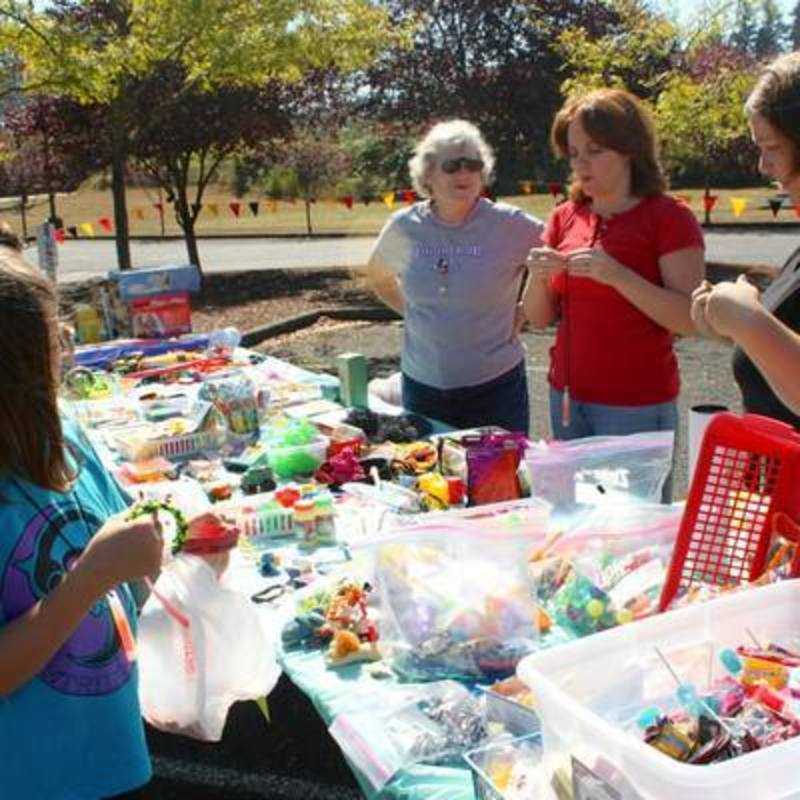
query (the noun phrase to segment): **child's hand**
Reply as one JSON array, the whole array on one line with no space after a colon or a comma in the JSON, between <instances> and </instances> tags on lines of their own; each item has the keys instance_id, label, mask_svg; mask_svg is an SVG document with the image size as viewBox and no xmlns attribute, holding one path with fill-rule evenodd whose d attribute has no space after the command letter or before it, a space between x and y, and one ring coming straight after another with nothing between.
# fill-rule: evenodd
<instances>
[{"instance_id":1,"label":"child's hand","mask_svg":"<svg viewBox=\"0 0 800 800\"><path fill-rule=\"evenodd\" d=\"M160 569L163 551L162 529L156 515L128 520L125 512L108 520L94 536L79 559L78 566L91 575L100 596L117 584L156 574Z\"/></svg>"}]
</instances>

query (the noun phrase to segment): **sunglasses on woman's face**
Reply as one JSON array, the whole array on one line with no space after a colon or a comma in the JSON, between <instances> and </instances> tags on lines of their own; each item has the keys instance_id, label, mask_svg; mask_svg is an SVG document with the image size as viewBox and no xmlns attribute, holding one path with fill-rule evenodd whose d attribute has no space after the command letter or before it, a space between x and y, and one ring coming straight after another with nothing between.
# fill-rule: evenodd
<instances>
[{"instance_id":1,"label":"sunglasses on woman's face","mask_svg":"<svg viewBox=\"0 0 800 800\"><path fill-rule=\"evenodd\" d=\"M444 173L449 174L454 174L459 171L462 167L469 172L474 173L481 171L484 165L482 160L478 158L459 157L459 158L446 159L441 162L441 168Z\"/></svg>"}]
</instances>

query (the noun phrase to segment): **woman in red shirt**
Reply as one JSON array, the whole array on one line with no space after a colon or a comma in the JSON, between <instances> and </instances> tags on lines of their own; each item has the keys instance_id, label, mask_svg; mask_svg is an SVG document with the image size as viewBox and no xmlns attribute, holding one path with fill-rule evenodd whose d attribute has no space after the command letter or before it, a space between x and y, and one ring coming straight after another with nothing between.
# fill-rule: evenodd
<instances>
[{"instance_id":1,"label":"woman in red shirt","mask_svg":"<svg viewBox=\"0 0 800 800\"><path fill-rule=\"evenodd\" d=\"M551 424L555 439L673 429L677 426L678 367L672 344L674 335L695 332L690 316L690 296L704 278L704 247L701 229L689 208L665 194L666 180L659 163L653 124L638 98L622 90L602 89L570 100L556 115L550 137L556 153L569 159L572 172L571 199L555 209L543 237L547 246L530 252L527 264L536 289L527 293L524 314L533 327L542 328L559 322L549 370Z\"/></svg>"}]
</instances>

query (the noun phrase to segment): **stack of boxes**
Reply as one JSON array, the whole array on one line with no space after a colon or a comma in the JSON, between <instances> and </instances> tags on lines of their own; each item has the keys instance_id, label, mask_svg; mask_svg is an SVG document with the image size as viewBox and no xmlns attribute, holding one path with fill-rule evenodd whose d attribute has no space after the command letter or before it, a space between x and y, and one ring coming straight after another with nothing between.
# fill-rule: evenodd
<instances>
[{"instance_id":1,"label":"stack of boxes","mask_svg":"<svg viewBox=\"0 0 800 800\"><path fill-rule=\"evenodd\" d=\"M119 299L125 310L129 321L129 334L137 338L164 338L192 332L191 309L189 295L200 290L200 275L197 266L188 264L138 268L131 270L110 272L109 279L116 284ZM126 326L117 322L117 334L122 335L128 332L120 329Z\"/></svg>"}]
</instances>

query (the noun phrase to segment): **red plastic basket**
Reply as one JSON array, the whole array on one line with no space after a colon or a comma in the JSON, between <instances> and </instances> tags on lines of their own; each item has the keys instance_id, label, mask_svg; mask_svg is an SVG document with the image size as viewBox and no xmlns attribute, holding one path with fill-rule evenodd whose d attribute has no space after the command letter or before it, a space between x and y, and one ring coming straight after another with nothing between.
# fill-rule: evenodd
<instances>
[{"instance_id":1,"label":"red plastic basket","mask_svg":"<svg viewBox=\"0 0 800 800\"><path fill-rule=\"evenodd\" d=\"M773 533L781 518L798 519L800 508L800 435L790 426L772 419L750 414L740 417L730 413L719 413L709 424L704 437L667 577L660 600L660 610L665 610L678 592L699 584L728 585L754 580L764 571ZM782 534L795 540L797 528L790 525L780 525ZM792 567L797 575L798 560L796 556Z\"/></svg>"}]
</instances>

